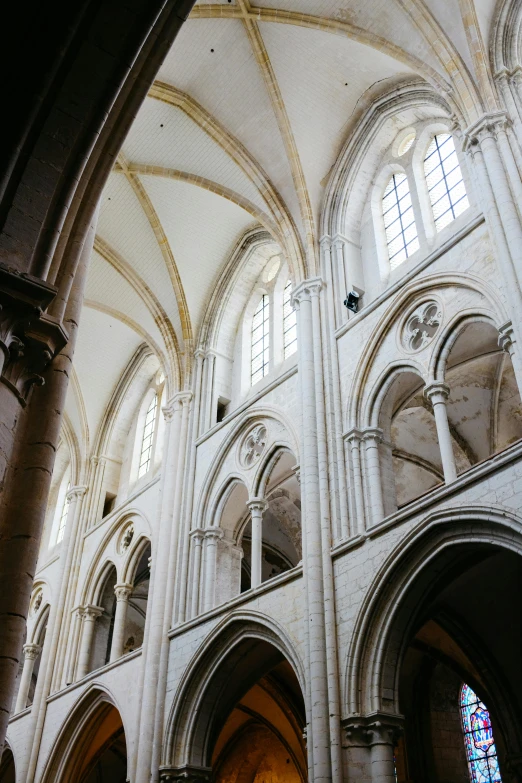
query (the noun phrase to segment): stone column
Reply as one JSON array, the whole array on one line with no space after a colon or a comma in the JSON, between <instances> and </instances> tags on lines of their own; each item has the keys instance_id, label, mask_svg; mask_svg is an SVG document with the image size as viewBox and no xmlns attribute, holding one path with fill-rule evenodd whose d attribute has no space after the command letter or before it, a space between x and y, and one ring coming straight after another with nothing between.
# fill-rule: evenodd
<instances>
[{"instance_id":1,"label":"stone column","mask_svg":"<svg viewBox=\"0 0 522 783\"><path fill-rule=\"evenodd\" d=\"M433 408L445 481L447 484L453 481L457 478L457 474L452 444L452 440L448 421L446 404L450 393L449 387L442 382L436 381L425 388L424 392L425 396L431 403Z\"/></svg>"},{"instance_id":2,"label":"stone column","mask_svg":"<svg viewBox=\"0 0 522 783\"><path fill-rule=\"evenodd\" d=\"M352 529L352 534L364 535L365 527L364 493L362 479L361 456L360 450L363 433L355 427L347 433L347 439L350 447L353 487L353 500L355 519L355 529Z\"/></svg>"},{"instance_id":3,"label":"stone column","mask_svg":"<svg viewBox=\"0 0 522 783\"><path fill-rule=\"evenodd\" d=\"M308 697L310 778L317 783L326 783L332 780L331 749L326 641L325 609L320 491L317 411L316 400L316 370L314 360L314 340L312 292L321 287L322 281L318 278L302 282L293 292L293 301L297 311L299 343L298 362L301 399L302 442L301 447L301 482L304 504L303 527L303 565L306 587L305 635L307 639L308 677L310 685Z\"/></svg>"},{"instance_id":4,"label":"stone column","mask_svg":"<svg viewBox=\"0 0 522 783\"><path fill-rule=\"evenodd\" d=\"M94 633L96 619L103 613L103 609L99 607L89 605L82 608L82 624L80 644L78 660L77 675L76 679L80 680L88 674L91 653L92 641Z\"/></svg>"},{"instance_id":5,"label":"stone column","mask_svg":"<svg viewBox=\"0 0 522 783\"><path fill-rule=\"evenodd\" d=\"M373 428L368 428L363 431L363 438L365 446L365 450L368 496L370 504L370 512L371 524L378 524L384 519L384 509L380 460L379 446L382 441L383 430L374 426Z\"/></svg>"},{"instance_id":6,"label":"stone column","mask_svg":"<svg viewBox=\"0 0 522 783\"><path fill-rule=\"evenodd\" d=\"M134 587L130 584L120 584L115 586L114 590L116 597L116 607L110 656L110 662L114 661L120 658L123 654L125 639L125 627L128 604L128 600Z\"/></svg>"},{"instance_id":7,"label":"stone column","mask_svg":"<svg viewBox=\"0 0 522 783\"><path fill-rule=\"evenodd\" d=\"M263 514L267 507L266 501L259 499L254 499L247 504L251 513L251 588L258 587L262 582L262 520Z\"/></svg>"},{"instance_id":8,"label":"stone column","mask_svg":"<svg viewBox=\"0 0 522 783\"><path fill-rule=\"evenodd\" d=\"M204 530L200 528L195 528L190 534L193 545L192 589L191 598L191 608L190 617L196 617L199 611L199 597L200 589L201 569L202 543L205 535Z\"/></svg>"},{"instance_id":9,"label":"stone column","mask_svg":"<svg viewBox=\"0 0 522 783\"><path fill-rule=\"evenodd\" d=\"M219 527L209 528L205 530L205 576L204 599L204 611L208 611L214 607L215 595L215 586L217 566L217 541L222 538L223 532Z\"/></svg>"},{"instance_id":10,"label":"stone column","mask_svg":"<svg viewBox=\"0 0 522 783\"><path fill-rule=\"evenodd\" d=\"M370 723L367 730L369 742L371 750L371 763L372 783L396 783L394 756L396 744L400 735L400 730L398 726L383 719L384 720L375 720Z\"/></svg>"},{"instance_id":11,"label":"stone column","mask_svg":"<svg viewBox=\"0 0 522 783\"><path fill-rule=\"evenodd\" d=\"M24 658L24 663L16 702L15 713L19 713L26 708L31 681L35 662L42 649L38 644L27 644L23 646Z\"/></svg>"}]
</instances>

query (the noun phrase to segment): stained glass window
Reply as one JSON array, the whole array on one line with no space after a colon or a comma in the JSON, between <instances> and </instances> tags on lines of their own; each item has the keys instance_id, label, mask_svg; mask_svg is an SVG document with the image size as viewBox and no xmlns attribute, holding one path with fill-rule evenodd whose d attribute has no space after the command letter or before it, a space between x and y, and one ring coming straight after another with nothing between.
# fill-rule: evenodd
<instances>
[{"instance_id":1,"label":"stained glass window","mask_svg":"<svg viewBox=\"0 0 522 783\"><path fill-rule=\"evenodd\" d=\"M502 783L499 770L498 759L489 713L485 705L467 684L463 684L460 696L460 704L465 745L467 757L471 783Z\"/></svg>"},{"instance_id":2,"label":"stained glass window","mask_svg":"<svg viewBox=\"0 0 522 783\"><path fill-rule=\"evenodd\" d=\"M427 151L424 163L424 169L437 232L439 231L462 213L469 205L460 167L455 149L453 138L451 134L439 134L434 137Z\"/></svg>"},{"instance_id":3,"label":"stained glass window","mask_svg":"<svg viewBox=\"0 0 522 783\"><path fill-rule=\"evenodd\" d=\"M261 298L253 317L251 337L251 384L254 385L268 373L269 367L269 296L265 294Z\"/></svg>"},{"instance_id":4,"label":"stained glass window","mask_svg":"<svg viewBox=\"0 0 522 783\"><path fill-rule=\"evenodd\" d=\"M145 418L140 457L138 472L138 478L146 474L150 467L157 410L157 395L154 393L147 410Z\"/></svg>"},{"instance_id":5,"label":"stained glass window","mask_svg":"<svg viewBox=\"0 0 522 783\"><path fill-rule=\"evenodd\" d=\"M382 202L384 222L389 259L391 268L395 268L419 248L419 244L407 176L403 173L398 173L391 176L384 193Z\"/></svg>"},{"instance_id":6,"label":"stained glass window","mask_svg":"<svg viewBox=\"0 0 522 783\"><path fill-rule=\"evenodd\" d=\"M296 317L296 313L291 303L292 282L289 280L285 286L283 300L283 332L284 354L284 359L296 352L297 346Z\"/></svg>"},{"instance_id":7,"label":"stained glass window","mask_svg":"<svg viewBox=\"0 0 522 783\"><path fill-rule=\"evenodd\" d=\"M65 529L67 518L69 506L69 502L68 494L70 490L70 481L67 486L66 492L64 500L58 529L56 542L59 543L61 542L64 536Z\"/></svg>"}]
</instances>

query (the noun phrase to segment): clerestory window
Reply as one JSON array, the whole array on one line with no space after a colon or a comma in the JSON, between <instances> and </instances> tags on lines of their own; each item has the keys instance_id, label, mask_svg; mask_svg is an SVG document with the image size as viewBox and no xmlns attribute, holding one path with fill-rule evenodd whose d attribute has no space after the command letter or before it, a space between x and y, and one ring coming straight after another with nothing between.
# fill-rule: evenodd
<instances>
[{"instance_id":1,"label":"clerestory window","mask_svg":"<svg viewBox=\"0 0 522 783\"><path fill-rule=\"evenodd\" d=\"M138 479L149 471L152 455L153 441L154 437L158 403L158 398L156 393L154 393L147 410L145 417L140 456L138 472Z\"/></svg>"},{"instance_id":2,"label":"clerestory window","mask_svg":"<svg viewBox=\"0 0 522 783\"><path fill-rule=\"evenodd\" d=\"M469 203L452 135L447 132L434 137L427 151L424 162L424 171L437 232L442 229L469 207Z\"/></svg>"},{"instance_id":3,"label":"clerestory window","mask_svg":"<svg viewBox=\"0 0 522 783\"><path fill-rule=\"evenodd\" d=\"M283 300L283 338L284 360L297 351L297 333L296 312L292 305L291 300L292 284L289 279L284 289Z\"/></svg>"},{"instance_id":4,"label":"clerestory window","mask_svg":"<svg viewBox=\"0 0 522 783\"><path fill-rule=\"evenodd\" d=\"M407 175L403 173L396 173L391 176L383 196L382 205L389 261L391 269L395 268L416 251L419 247L419 243Z\"/></svg>"},{"instance_id":5,"label":"clerestory window","mask_svg":"<svg viewBox=\"0 0 522 783\"><path fill-rule=\"evenodd\" d=\"M267 374L269 370L270 358L270 316L269 312L270 306L269 296L265 293L261 298L253 316L251 335L251 385L253 386Z\"/></svg>"}]
</instances>

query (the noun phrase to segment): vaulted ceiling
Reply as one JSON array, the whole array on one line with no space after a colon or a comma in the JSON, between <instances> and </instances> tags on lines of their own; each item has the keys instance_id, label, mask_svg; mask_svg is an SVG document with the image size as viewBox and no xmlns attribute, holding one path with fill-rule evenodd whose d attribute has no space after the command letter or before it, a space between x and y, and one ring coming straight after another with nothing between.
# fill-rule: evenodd
<instances>
[{"instance_id":1,"label":"vaulted ceiling","mask_svg":"<svg viewBox=\"0 0 522 783\"><path fill-rule=\"evenodd\" d=\"M330 172L350 132L350 124L366 91L382 81L416 73L443 90L457 72L463 84L476 82L459 7L473 9L487 50L495 3L490 0L409 0L265 0L255 7L243 0L214 3L198 0L188 21L183 26L135 120L103 194L75 365L78 379L69 396L69 416L78 418L82 406L91 432L96 432L115 385L140 343L146 342L157 352L175 383L183 383L209 298L226 263L245 232L259 225L267 229L281 246L295 275L310 273L317 252L321 206Z\"/></svg>"}]
</instances>

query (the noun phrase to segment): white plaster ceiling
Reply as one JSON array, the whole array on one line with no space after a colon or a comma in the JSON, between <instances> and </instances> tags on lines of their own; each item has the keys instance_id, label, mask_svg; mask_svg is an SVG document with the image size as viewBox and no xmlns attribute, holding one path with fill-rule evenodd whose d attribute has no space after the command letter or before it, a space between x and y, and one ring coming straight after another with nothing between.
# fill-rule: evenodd
<instances>
[{"instance_id":1,"label":"white plaster ceiling","mask_svg":"<svg viewBox=\"0 0 522 783\"><path fill-rule=\"evenodd\" d=\"M429 9L466 63L470 60L457 3L452 0L273 0L261 0L253 10L246 0L219 3L198 0L190 19L183 26L157 77L155 86L141 108L103 193L96 248L105 258L95 255L88 282L87 309L101 342L101 322L105 324L103 357L84 367L80 350L78 379L100 390L100 397L106 398L105 356L117 357L110 380L124 368L120 359L139 341L146 340L157 354L169 353L164 343L166 331L174 331L182 352L191 338L195 347L209 295L242 235L256 225L264 225L283 246L289 233L296 231L290 247L318 245L320 212L328 177L349 132L350 122L368 89L385 80L415 73L447 79L438 51L414 9ZM482 32L489 37L494 0L475 0ZM97 422L103 402L91 400L88 405L89 428ZM82 417L71 409L71 419Z\"/></svg>"},{"instance_id":2,"label":"white plaster ceiling","mask_svg":"<svg viewBox=\"0 0 522 783\"><path fill-rule=\"evenodd\" d=\"M136 332L120 320L100 311L84 306L83 308L74 359L74 366L85 408L91 444L94 440L108 402L121 376L135 352L143 340ZM74 394L74 389L72 384L68 395ZM72 403L68 408L72 412L74 407Z\"/></svg>"},{"instance_id":3,"label":"white plaster ceiling","mask_svg":"<svg viewBox=\"0 0 522 783\"><path fill-rule=\"evenodd\" d=\"M196 331L203 314L203 310L224 259L228 257L245 232L258 223L250 214L234 203L212 192L188 183L154 176L142 176L142 180L151 198L157 213L165 229L181 278L193 324Z\"/></svg>"}]
</instances>

